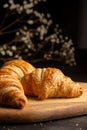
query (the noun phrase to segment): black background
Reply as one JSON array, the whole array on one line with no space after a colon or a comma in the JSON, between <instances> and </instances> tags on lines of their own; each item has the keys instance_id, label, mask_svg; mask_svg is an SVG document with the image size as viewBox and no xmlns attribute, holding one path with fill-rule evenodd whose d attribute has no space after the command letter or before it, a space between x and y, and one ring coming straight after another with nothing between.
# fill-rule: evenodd
<instances>
[{"instance_id":1,"label":"black background","mask_svg":"<svg viewBox=\"0 0 87 130\"><path fill-rule=\"evenodd\" d=\"M72 38L76 46L78 45L79 41L79 35L78 37L79 33L79 24L80 24L79 20L81 16L79 15L81 15L80 8L81 4L80 6L80 1L78 0L64 0L66 1L62 0L58 0L52 1L54 0L48 0L46 5L45 3L44 6L44 7L47 6L46 8L43 8L47 11L45 12L50 12L53 20L56 24L57 22L66 34L67 35L71 38Z\"/></svg>"}]
</instances>

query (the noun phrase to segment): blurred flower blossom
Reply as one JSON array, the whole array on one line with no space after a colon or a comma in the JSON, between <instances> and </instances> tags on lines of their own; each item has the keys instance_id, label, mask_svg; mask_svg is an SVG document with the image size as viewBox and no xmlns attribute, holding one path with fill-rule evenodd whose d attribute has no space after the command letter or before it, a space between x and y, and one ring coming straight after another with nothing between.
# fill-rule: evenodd
<instances>
[{"instance_id":1,"label":"blurred flower blossom","mask_svg":"<svg viewBox=\"0 0 87 130\"><path fill-rule=\"evenodd\" d=\"M8 0L8 2L7 3L3 3L3 8L5 11L5 13L3 19L1 20L0 27L0 38L5 38L1 44L0 42L0 59L4 61L5 60L11 59L14 58L23 59L27 59L31 62L37 62L43 60L53 60L61 62L63 62L72 66L76 64L75 60L75 56L74 52L75 50L74 45L71 39L68 38L68 36L64 36L62 33L62 29L60 28L58 24L53 26L53 28L50 27L53 25L53 22L49 13L46 14L39 11L38 10L39 4L42 2L46 2L46 0L26 0L20 1L20 0L15 2L15 0Z\"/></svg>"}]
</instances>

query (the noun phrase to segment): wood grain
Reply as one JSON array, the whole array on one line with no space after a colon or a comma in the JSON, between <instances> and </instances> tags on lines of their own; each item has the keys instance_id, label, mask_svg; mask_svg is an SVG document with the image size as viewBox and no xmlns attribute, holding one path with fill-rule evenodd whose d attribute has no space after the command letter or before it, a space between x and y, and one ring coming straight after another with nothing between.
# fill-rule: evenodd
<instances>
[{"instance_id":1,"label":"wood grain","mask_svg":"<svg viewBox=\"0 0 87 130\"><path fill-rule=\"evenodd\" d=\"M28 99L28 103L25 108L20 110L7 108L0 107L0 123L24 123L35 122L46 121L50 120L61 119L71 117L82 115L83 115L87 114L87 83L80 83L82 86L84 90L83 95L77 98L67 98L69 99L59 98L49 99L42 101L36 99L38 98L30 98Z\"/></svg>"}]
</instances>

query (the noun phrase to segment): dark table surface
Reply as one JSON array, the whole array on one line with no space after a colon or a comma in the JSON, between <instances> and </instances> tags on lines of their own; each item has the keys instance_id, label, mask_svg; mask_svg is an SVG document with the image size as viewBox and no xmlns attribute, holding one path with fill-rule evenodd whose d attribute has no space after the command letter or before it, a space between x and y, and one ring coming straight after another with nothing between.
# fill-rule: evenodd
<instances>
[{"instance_id":1,"label":"dark table surface","mask_svg":"<svg viewBox=\"0 0 87 130\"><path fill-rule=\"evenodd\" d=\"M34 123L18 124L0 124L0 130L87 130L87 115L84 115L82 116L69 118L65 119L50 121L44 122ZM36 64L34 65L37 67L48 67L46 66L56 67L60 68L64 73L65 75L70 76L73 80L81 82L87 82L87 64L85 61L83 64L83 62L78 65L74 67L68 67L70 66L60 64L55 62L55 63L51 61L49 62L44 62Z\"/></svg>"}]
</instances>

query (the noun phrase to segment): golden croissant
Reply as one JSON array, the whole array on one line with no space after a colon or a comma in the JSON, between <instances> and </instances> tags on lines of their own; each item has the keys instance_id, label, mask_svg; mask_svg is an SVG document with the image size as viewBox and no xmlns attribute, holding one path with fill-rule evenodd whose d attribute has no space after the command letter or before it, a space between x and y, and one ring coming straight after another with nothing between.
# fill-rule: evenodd
<instances>
[{"instance_id":1,"label":"golden croissant","mask_svg":"<svg viewBox=\"0 0 87 130\"><path fill-rule=\"evenodd\" d=\"M81 95L83 91L80 85L78 84L80 83L75 82L69 77L65 76L61 70L56 68L37 68L28 75L24 76L22 79L22 85L24 86L24 90L26 94L32 96L36 96L40 99L42 100L47 98L50 97L62 97L66 98L77 97Z\"/></svg>"},{"instance_id":2,"label":"golden croissant","mask_svg":"<svg viewBox=\"0 0 87 130\"><path fill-rule=\"evenodd\" d=\"M31 73L31 72L36 68L29 63L23 60L15 60L17 59L6 62L1 68L0 71L0 104L1 104L7 107L19 108L23 108L25 105L27 101L27 98L26 98L22 83L21 82L22 77L27 74Z\"/></svg>"},{"instance_id":3,"label":"golden croissant","mask_svg":"<svg viewBox=\"0 0 87 130\"><path fill-rule=\"evenodd\" d=\"M27 62L23 60L15 60L17 59L6 62L1 68L0 71L0 104L1 104L7 107L19 108L23 108L25 105L27 101L27 95L32 96L38 96L39 99L45 99L49 97L76 97L81 95L83 91L79 84L79 83L72 81L71 78L68 77L63 74L62 71L56 68L37 68L37 70L34 66Z\"/></svg>"}]
</instances>

